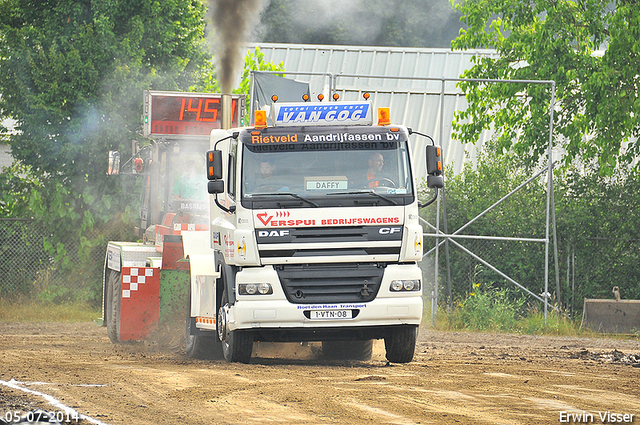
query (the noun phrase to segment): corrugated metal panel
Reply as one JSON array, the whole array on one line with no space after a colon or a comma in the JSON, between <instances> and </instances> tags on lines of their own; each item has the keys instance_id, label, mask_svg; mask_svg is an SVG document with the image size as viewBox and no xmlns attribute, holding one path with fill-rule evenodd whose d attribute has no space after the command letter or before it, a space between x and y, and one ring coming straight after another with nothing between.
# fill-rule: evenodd
<instances>
[{"instance_id":1,"label":"corrugated metal panel","mask_svg":"<svg viewBox=\"0 0 640 425\"><path fill-rule=\"evenodd\" d=\"M442 80L429 81L424 78L459 78L463 71L472 65L471 59L473 55L488 56L497 56L494 50L479 50L456 52L444 49L405 48L353 46L303 45L270 43L250 44L251 50L258 45L266 60L277 64L283 62L285 70L289 73L288 77L309 83L313 98L321 92L328 96L330 83L328 77L298 75L294 73L333 73L336 77L336 89L343 100L359 100L364 90L371 93L374 107L390 106L392 122L402 124L432 136L442 146L445 162L453 167L455 173L459 172L466 158L475 159L476 149L482 145L490 134L485 131L484 138L475 144L462 144L456 140L450 140L451 126L454 111L466 108L466 100L454 82L445 82L444 87L444 107L442 112L440 95L443 85ZM414 151L416 170L423 170L426 140L417 138L419 142ZM441 112L444 118L442 132L440 122ZM381 76L384 78L371 78L371 76ZM361 77L354 77L349 75L357 74Z\"/></svg>"},{"instance_id":2,"label":"corrugated metal panel","mask_svg":"<svg viewBox=\"0 0 640 425\"><path fill-rule=\"evenodd\" d=\"M11 154L11 149L9 145L0 144L0 170L4 167L10 166L13 162L13 158ZM15 129L16 121L10 118L5 118L0 124L2 126L6 128L8 134L14 134L16 133Z\"/></svg>"},{"instance_id":3,"label":"corrugated metal panel","mask_svg":"<svg viewBox=\"0 0 640 425\"><path fill-rule=\"evenodd\" d=\"M10 146L0 144L0 169L4 167L10 166L13 163L13 159L11 155Z\"/></svg>"}]
</instances>

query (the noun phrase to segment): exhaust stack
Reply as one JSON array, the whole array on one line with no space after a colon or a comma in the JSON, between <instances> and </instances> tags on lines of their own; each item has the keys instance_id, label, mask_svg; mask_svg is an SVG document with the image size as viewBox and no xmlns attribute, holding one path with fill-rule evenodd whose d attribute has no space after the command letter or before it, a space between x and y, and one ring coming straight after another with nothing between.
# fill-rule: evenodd
<instances>
[{"instance_id":1,"label":"exhaust stack","mask_svg":"<svg viewBox=\"0 0 640 425\"><path fill-rule=\"evenodd\" d=\"M232 117L233 113L232 108L232 94L222 94L222 129L230 129L232 126Z\"/></svg>"}]
</instances>

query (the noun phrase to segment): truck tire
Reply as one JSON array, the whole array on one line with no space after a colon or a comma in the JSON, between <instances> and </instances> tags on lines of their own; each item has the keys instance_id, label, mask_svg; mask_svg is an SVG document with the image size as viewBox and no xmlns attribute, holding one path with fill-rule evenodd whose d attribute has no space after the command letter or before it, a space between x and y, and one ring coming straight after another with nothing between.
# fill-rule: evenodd
<instances>
[{"instance_id":1,"label":"truck tire","mask_svg":"<svg viewBox=\"0 0 640 425\"><path fill-rule=\"evenodd\" d=\"M218 312L218 316L216 321L218 329L218 335L222 344L222 351L225 359L229 362L250 363L253 346L253 332L246 330L240 330L230 331L226 330L227 322L226 318L229 307L229 300L226 287L225 287L222 294L222 301Z\"/></svg>"},{"instance_id":2,"label":"truck tire","mask_svg":"<svg viewBox=\"0 0 640 425\"><path fill-rule=\"evenodd\" d=\"M417 339L418 327L411 325L403 325L393 330L391 334L384 338L386 353L386 357L389 362L398 363L407 363L412 361L415 350L415 346Z\"/></svg>"},{"instance_id":3,"label":"truck tire","mask_svg":"<svg viewBox=\"0 0 640 425\"><path fill-rule=\"evenodd\" d=\"M105 315L107 331L108 336L112 343L120 343L120 321L121 299L120 295L121 291L121 273L113 270L108 270L107 274L105 292L106 301L105 308Z\"/></svg>"},{"instance_id":4,"label":"truck tire","mask_svg":"<svg viewBox=\"0 0 640 425\"><path fill-rule=\"evenodd\" d=\"M185 351L188 356L192 358L204 360L223 360L222 346L217 336L216 332L212 331L210 335L191 335L191 285L189 285L187 300L185 336Z\"/></svg>"},{"instance_id":5,"label":"truck tire","mask_svg":"<svg viewBox=\"0 0 640 425\"><path fill-rule=\"evenodd\" d=\"M322 341L322 346L323 356L328 359L351 360L356 360L365 361L370 360L372 356L373 340L361 340L359 341Z\"/></svg>"}]
</instances>

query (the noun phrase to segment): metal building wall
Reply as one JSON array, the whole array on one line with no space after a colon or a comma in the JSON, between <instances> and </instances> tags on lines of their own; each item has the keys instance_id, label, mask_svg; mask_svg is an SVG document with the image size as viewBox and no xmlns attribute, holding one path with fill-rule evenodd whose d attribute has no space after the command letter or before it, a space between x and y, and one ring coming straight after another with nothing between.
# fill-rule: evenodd
<instances>
[{"instance_id":1,"label":"metal building wall","mask_svg":"<svg viewBox=\"0 0 640 425\"><path fill-rule=\"evenodd\" d=\"M4 167L10 166L13 162L13 158L11 155L10 146L2 144L0 144L0 170Z\"/></svg>"},{"instance_id":2,"label":"metal building wall","mask_svg":"<svg viewBox=\"0 0 640 425\"><path fill-rule=\"evenodd\" d=\"M419 78L458 78L464 70L472 66L471 56L497 56L494 50L479 50L456 52L446 49L400 48L367 46L306 45L269 43L249 44L251 50L257 46L265 56L265 60L277 64L282 62L289 78L294 78L299 81L309 82L313 99L318 93L329 94L329 78L294 74L309 72L334 74L337 91L344 100L359 100L365 91L370 92L374 107L390 106L392 122L402 124L432 136L443 148L444 161L452 166L455 173L461 171L464 160L474 160L478 149L491 134L485 132L482 140L464 145L456 140L451 140L451 125L454 111L466 108L467 102L454 82L445 82L444 87L444 112L440 110L443 81L429 81ZM417 171L423 170L426 140L422 138L416 138L418 145L414 147L414 159ZM357 74L363 76L358 78L345 76L351 74ZM440 122L441 112L444 118L442 132ZM382 76L385 78L371 78L366 76Z\"/></svg>"}]
</instances>

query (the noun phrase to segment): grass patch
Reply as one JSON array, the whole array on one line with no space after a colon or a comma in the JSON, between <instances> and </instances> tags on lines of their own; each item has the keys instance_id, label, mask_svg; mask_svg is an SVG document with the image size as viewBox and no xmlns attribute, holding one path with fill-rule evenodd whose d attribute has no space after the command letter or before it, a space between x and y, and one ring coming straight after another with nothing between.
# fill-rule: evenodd
<instances>
[{"instance_id":1,"label":"grass patch","mask_svg":"<svg viewBox=\"0 0 640 425\"><path fill-rule=\"evenodd\" d=\"M503 332L537 335L578 336L593 336L593 332L580 328L580 320L573 320L557 314L550 309L545 323L544 315L538 308L527 306L524 298L515 296L504 289L496 289L489 285L482 287L476 283L473 291L465 299L459 302L447 313L446 308L439 307L435 329L446 331L460 331ZM431 318L429 301L425 305L425 323L431 324Z\"/></svg>"},{"instance_id":2,"label":"grass patch","mask_svg":"<svg viewBox=\"0 0 640 425\"><path fill-rule=\"evenodd\" d=\"M83 302L73 302L57 304L46 302L39 300L24 299L20 300L8 299L0 299L0 322L81 322L94 321L102 316L101 310L91 306Z\"/></svg>"},{"instance_id":3,"label":"grass patch","mask_svg":"<svg viewBox=\"0 0 640 425\"><path fill-rule=\"evenodd\" d=\"M435 329L445 331L496 332L514 333L534 335L579 336L596 336L594 332L580 328L580 321L558 316L555 312L550 310L545 324L544 315L536 309L527 310L516 318L507 316L502 323L499 319L499 315L490 315L485 319L480 316L471 316L468 312L462 311L460 307L456 307L448 314L445 308L438 308L436 325ZM430 311L424 317L424 324L431 325ZM473 317L473 321L467 321L469 317Z\"/></svg>"},{"instance_id":4,"label":"grass patch","mask_svg":"<svg viewBox=\"0 0 640 425\"><path fill-rule=\"evenodd\" d=\"M544 313L533 308L528 314L519 321L518 326L520 333L534 335L547 335L570 336L593 336L594 333L586 329L580 329L580 321L569 319L556 313L555 311L549 310L547 316L546 325L544 318Z\"/></svg>"}]
</instances>

